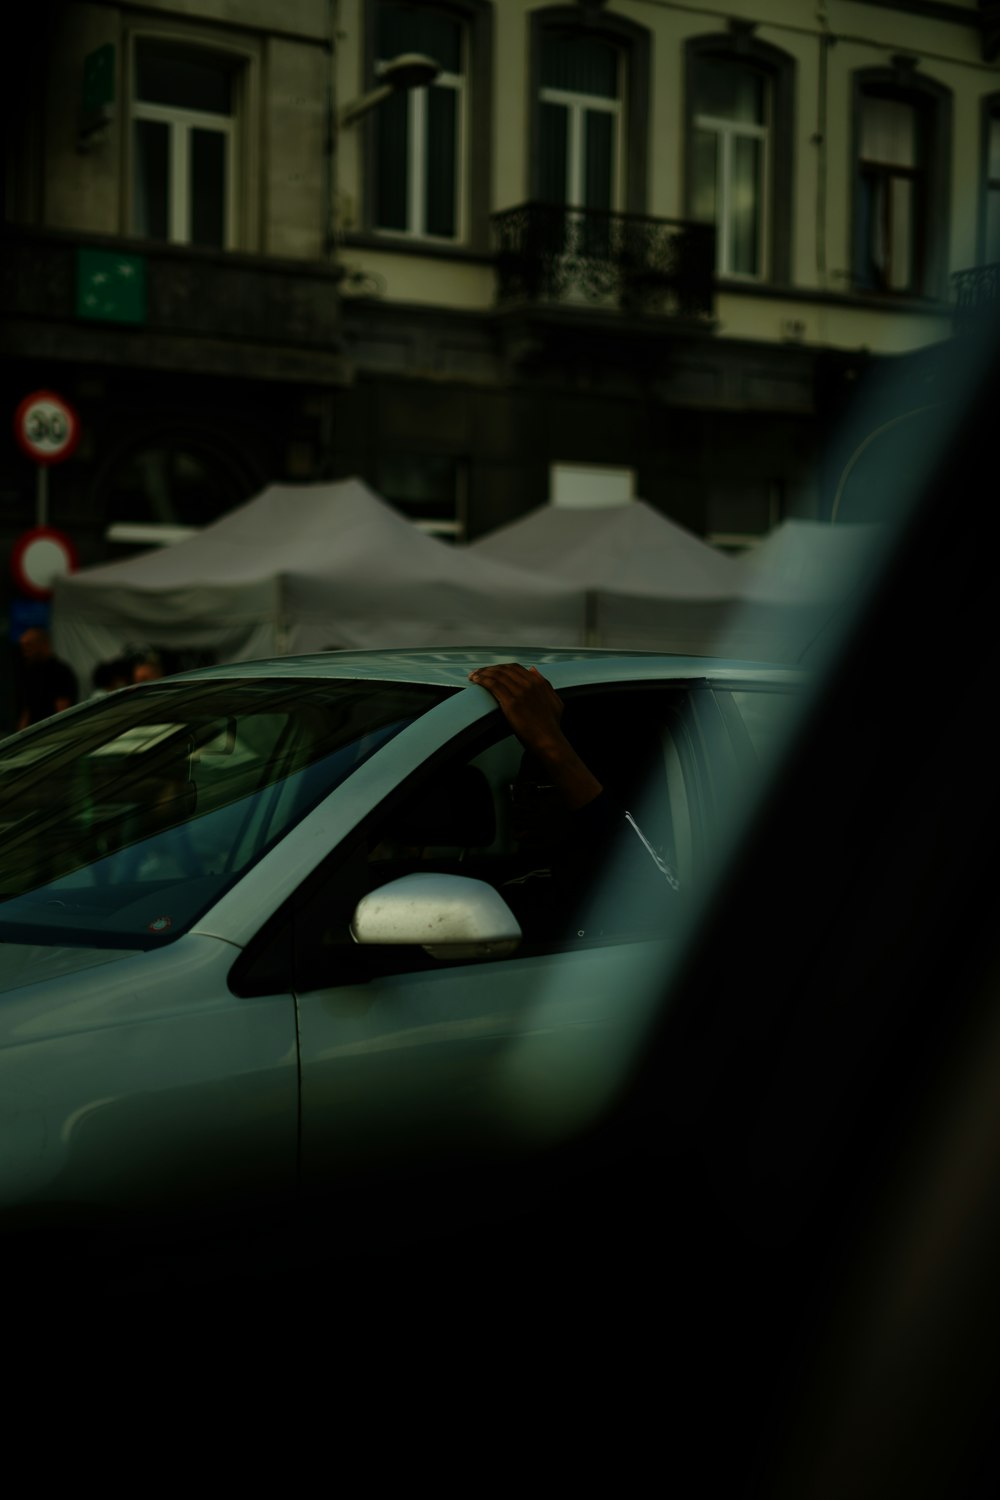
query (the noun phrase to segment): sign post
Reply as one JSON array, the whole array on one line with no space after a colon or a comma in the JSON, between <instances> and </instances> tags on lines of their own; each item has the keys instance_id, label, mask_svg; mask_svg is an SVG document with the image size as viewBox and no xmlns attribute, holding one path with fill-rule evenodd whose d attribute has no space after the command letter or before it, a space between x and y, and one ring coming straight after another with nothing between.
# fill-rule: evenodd
<instances>
[{"instance_id":1,"label":"sign post","mask_svg":"<svg viewBox=\"0 0 1000 1500\"><path fill-rule=\"evenodd\" d=\"M31 599L40 600L50 598L52 581L57 574L73 571L77 564L76 550L70 538L48 525L48 470L51 465L66 460L75 451L80 437L80 419L70 404L51 391L39 390L25 397L17 407L14 420L14 434L19 446L36 464L36 504L35 527L17 538L12 555L12 572L18 588Z\"/></svg>"}]
</instances>

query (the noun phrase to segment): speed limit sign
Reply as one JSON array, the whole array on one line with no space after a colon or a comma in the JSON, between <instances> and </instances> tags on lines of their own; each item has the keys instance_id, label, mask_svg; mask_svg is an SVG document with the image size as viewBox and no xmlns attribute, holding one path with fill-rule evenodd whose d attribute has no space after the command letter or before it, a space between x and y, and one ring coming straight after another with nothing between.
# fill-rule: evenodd
<instances>
[{"instance_id":1,"label":"speed limit sign","mask_svg":"<svg viewBox=\"0 0 1000 1500\"><path fill-rule=\"evenodd\" d=\"M63 398L49 391L36 391L23 399L16 410L14 424L15 436L23 451L38 464L50 465L68 458L76 448L80 435L80 423L76 412Z\"/></svg>"}]
</instances>

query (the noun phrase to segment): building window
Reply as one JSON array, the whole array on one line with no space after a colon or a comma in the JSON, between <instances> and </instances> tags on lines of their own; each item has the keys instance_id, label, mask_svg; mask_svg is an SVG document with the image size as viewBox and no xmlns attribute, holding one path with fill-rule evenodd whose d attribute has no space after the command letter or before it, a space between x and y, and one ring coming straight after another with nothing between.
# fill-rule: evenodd
<instances>
[{"instance_id":1,"label":"building window","mask_svg":"<svg viewBox=\"0 0 1000 1500\"><path fill-rule=\"evenodd\" d=\"M634 470L593 464L555 463L550 466L549 483L550 504L563 508L586 509L627 504L636 498L636 476Z\"/></svg>"},{"instance_id":2,"label":"building window","mask_svg":"<svg viewBox=\"0 0 1000 1500\"><path fill-rule=\"evenodd\" d=\"M221 249L234 248L236 241L236 118L239 60L227 54L170 41L137 39L133 55L132 122L132 232L144 238Z\"/></svg>"},{"instance_id":3,"label":"building window","mask_svg":"<svg viewBox=\"0 0 1000 1500\"><path fill-rule=\"evenodd\" d=\"M103 474L98 487L106 522L106 554L111 560L154 545L167 545L217 520L252 495L259 482L244 463L219 444L205 441L180 428L120 452Z\"/></svg>"},{"instance_id":4,"label":"building window","mask_svg":"<svg viewBox=\"0 0 1000 1500\"><path fill-rule=\"evenodd\" d=\"M855 75L855 130L854 281L859 289L894 295L935 295L944 285L947 269L947 205L949 200L950 94L946 88L918 74L911 61L900 58L892 69L867 70Z\"/></svg>"},{"instance_id":5,"label":"building window","mask_svg":"<svg viewBox=\"0 0 1000 1500\"><path fill-rule=\"evenodd\" d=\"M539 202L572 206L591 211L596 232L600 216L615 212L645 213L649 114L649 38L646 29L605 12L583 16L578 5L535 10L530 15L532 76L531 197Z\"/></svg>"},{"instance_id":6,"label":"building window","mask_svg":"<svg viewBox=\"0 0 1000 1500\"><path fill-rule=\"evenodd\" d=\"M618 50L601 39L583 35L549 34L543 38L541 64L541 193L545 202L606 211L620 208L621 182L621 68Z\"/></svg>"},{"instance_id":7,"label":"building window","mask_svg":"<svg viewBox=\"0 0 1000 1500\"><path fill-rule=\"evenodd\" d=\"M986 102L984 114L983 177L983 196L979 264L1000 264L1000 100L995 96Z\"/></svg>"},{"instance_id":8,"label":"building window","mask_svg":"<svg viewBox=\"0 0 1000 1500\"><path fill-rule=\"evenodd\" d=\"M764 75L729 58L701 58L695 68L692 210L695 220L716 225L717 273L722 276L762 277L767 262L768 180L771 105L769 80Z\"/></svg>"},{"instance_id":9,"label":"building window","mask_svg":"<svg viewBox=\"0 0 1000 1500\"><path fill-rule=\"evenodd\" d=\"M914 292L922 285L922 227L925 214L925 189L919 133L920 117L914 106L901 100L867 93L861 103L861 139L859 165L859 235L863 258L859 267L861 285L888 292Z\"/></svg>"},{"instance_id":10,"label":"building window","mask_svg":"<svg viewBox=\"0 0 1000 1500\"><path fill-rule=\"evenodd\" d=\"M451 241L464 238L461 190L466 134L465 111L465 29L456 16L397 3L378 6L376 78L391 59L406 53L421 53L433 58L442 70L431 87L397 91L378 108L376 157L375 228L418 238Z\"/></svg>"},{"instance_id":11,"label":"building window","mask_svg":"<svg viewBox=\"0 0 1000 1500\"><path fill-rule=\"evenodd\" d=\"M695 39L687 44L686 212L690 219L716 226L716 271L719 276L788 283L791 270L791 202L794 86L794 60L775 47L757 42L747 29Z\"/></svg>"},{"instance_id":12,"label":"building window","mask_svg":"<svg viewBox=\"0 0 1000 1500\"><path fill-rule=\"evenodd\" d=\"M378 493L420 529L446 541L461 542L466 537L465 464L455 457L436 455L383 454L378 460L375 484Z\"/></svg>"},{"instance_id":13,"label":"building window","mask_svg":"<svg viewBox=\"0 0 1000 1500\"><path fill-rule=\"evenodd\" d=\"M705 531L704 540L724 552L741 555L761 542L780 521L783 511L783 484L777 480L770 481L750 478L737 481L716 480L710 483L705 503Z\"/></svg>"},{"instance_id":14,"label":"building window","mask_svg":"<svg viewBox=\"0 0 1000 1500\"><path fill-rule=\"evenodd\" d=\"M372 111L362 127L365 132L364 226L384 239L415 241L444 251L462 246L486 252L490 243L492 156L492 0L370 0L366 7L366 76L375 84L386 62L409 51L431 56L443 70L430 88L397 92Z\"/></svg>"}]
</instances>

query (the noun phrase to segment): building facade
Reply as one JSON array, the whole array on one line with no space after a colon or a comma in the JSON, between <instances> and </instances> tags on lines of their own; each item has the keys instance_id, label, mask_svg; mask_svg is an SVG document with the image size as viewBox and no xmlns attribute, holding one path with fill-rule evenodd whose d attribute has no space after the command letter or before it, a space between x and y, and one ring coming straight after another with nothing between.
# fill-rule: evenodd
<instances>
[{"instance_id":1,"label":"building facade","mask_svg":"<svg viewBox=\"0 0 1000 1500\"><path fill-rule=\"evenodd\" d=\"M843 459L835 435L846 401L872 368L911 358L951 335L956 274L1000 260L1000 7L971 0L576 0L35 0L6 101L0 374L8 414L0 444L0 533L6 553L39 515L39 467L13 436L14 411L35 390L56 391L78 412L81 438L70 458L46 471L45 519L71 536L83 565L114 557L207 523L274 479L301 481L357 474L423 525L461 544L545 502L644 500L723 548L748 547L786 516L830 516ZM0 600L16 625L17 586L5 575Z\"/></svg>"}]
</instances>

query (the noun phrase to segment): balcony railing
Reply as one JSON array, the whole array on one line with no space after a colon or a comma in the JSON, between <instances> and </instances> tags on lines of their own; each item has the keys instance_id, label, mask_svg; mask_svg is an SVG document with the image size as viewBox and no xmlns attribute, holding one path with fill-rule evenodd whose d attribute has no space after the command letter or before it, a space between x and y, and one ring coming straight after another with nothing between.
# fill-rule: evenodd
<instances>
[{"instance_id":1,"label":"balcony railing","mask_svg":"<svg viewBox=\"0 0 1000 1500\"><path fill-rule=\"evenodd\" d=\"M1000 309L1000 262L971 268L953 274L951 279L955 294L955 314L957 323L967 324L970 318L987 309Z\"/></svg>"},{"instance_id":2,"label":"balcony railing","mask_svg":"<svg viewBox=\"0 0 1000 1500\"><path fill-rule=\"evenodd\" d=\"M492 215L496 259L498 303L582 303L642 315L654 314L699 319L710 318L714 307L715 229L711 225L533 203Z\"/></svg>"}]
</instances>

